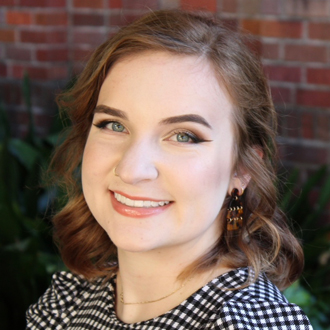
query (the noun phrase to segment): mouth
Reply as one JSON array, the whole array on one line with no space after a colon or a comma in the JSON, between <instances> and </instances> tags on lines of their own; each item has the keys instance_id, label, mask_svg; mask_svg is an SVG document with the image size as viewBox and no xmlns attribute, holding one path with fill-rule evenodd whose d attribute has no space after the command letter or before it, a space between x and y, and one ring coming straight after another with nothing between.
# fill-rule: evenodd
<instances>
[{"instance_id":1,"label":"mouth","mask_svg":"<svg viewBox=\"0 0 330 330\"><path fill-rule=\"evenodd\" d=\"M130 207L141 208L155 208L164 206L169 204L171 202L166 200L161 201L145 200L134 200L120 194L116 192L114 192L114 196L117 201L122 204Z\"/></svg>"}]
</instances>

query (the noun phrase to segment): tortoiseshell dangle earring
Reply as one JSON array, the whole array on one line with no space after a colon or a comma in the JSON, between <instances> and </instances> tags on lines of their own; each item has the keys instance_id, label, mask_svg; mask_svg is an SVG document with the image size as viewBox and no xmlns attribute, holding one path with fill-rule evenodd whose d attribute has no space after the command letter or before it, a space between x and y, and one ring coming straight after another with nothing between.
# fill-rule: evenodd
<instances>
[{"instance_id":1,"label":"tortoiseshell dangle earring","mask_svg":"<svg viewBox=\"0 0 330 330\"><path fill-rule=\"evenodd\" d=\"M227 209L227 217L226 215L227 223L227 230L230 231L238 230L242 227L243 219L243 205L241 199L242 194L243 196L244 190L242 187L242 193L240 196L238 189L234 188L231 193L231 197L228 208Z\"/></svg>"}]
</instances>

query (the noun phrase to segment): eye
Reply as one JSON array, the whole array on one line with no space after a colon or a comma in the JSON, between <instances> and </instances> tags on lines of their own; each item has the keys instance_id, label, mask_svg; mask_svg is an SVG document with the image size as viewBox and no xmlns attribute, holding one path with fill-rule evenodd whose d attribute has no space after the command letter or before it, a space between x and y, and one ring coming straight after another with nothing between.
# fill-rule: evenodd
<instances>
[{"instance_id":1,"label":"eye","mask_svg":"<svg viewBox=\"0 0 330 330\"><path fill-rule=\"evenodd\" d=\"M191 142L192 138L186 133L178 133L177 135L176 133L176 138L177 142L185 142L183 143Z\"/></svg>"},{"instance_id":2,"label":"eye","mask_svg":"<svg viewBox=\"0 0 330 330\"><path fill-rule=\"evenodd\" d=\"M114 131L118 132L122 132L126 129L125 128L121 123L117 122L110 122L106 127Z\"/></svg>"},{"instance_id":3,"label":"eye","mask_svg":"<svg viewBox=\"0 0 330 330\"><path fill-rule=\"evenodd\" d=\"M180 131L175 131L171 133L168 139L168 140L180 143L189 144L195 144L203 142L207 142L210 140L206 140L199 137L195 134L189 131L179 130Z\"/></svg>"},{"instance_id":4,"label":"eye","mask_svg":"<svg viewBox=\"0 0 330 330\"><path fill-rule=\"evenodd\" d=\"M111 131L118 132L126 132L126 130L125 126L120 123L121 122L115 121L104 120L104 121L99 122L93 125L101 129L107 129Z\"/></svg>"}]
</instances>

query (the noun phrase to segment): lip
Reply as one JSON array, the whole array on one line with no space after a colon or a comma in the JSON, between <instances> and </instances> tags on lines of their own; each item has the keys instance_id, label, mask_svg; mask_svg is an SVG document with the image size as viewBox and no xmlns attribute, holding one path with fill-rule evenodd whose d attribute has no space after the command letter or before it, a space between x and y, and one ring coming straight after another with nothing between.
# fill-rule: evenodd
<instances>
[{"instance_id":1,"label":"lip","mask_svg":"<svg viewBox=\"0 0 330 330\"><path fill-rule=\"evenodd\" d=\"M115 211L122 215L129 217L136 218L141 218L148 217L160 214L160 213L164 212L170 207L172 203L162 206L149 208L143 207L138 207L140 208L128 206L118 202L114 196L114 192L110 190L110 194L112 205ZM118 193L133 200L147 200L151 201L160 202L163 200L150 199L152 198L144 197L135 197L116 191Z\"/></svg>"}]
</instances>

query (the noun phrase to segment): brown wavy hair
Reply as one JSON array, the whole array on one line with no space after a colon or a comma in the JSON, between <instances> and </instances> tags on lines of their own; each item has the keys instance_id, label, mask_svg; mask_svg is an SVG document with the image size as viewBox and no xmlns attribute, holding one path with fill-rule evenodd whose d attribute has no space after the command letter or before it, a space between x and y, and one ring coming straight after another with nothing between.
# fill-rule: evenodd
<instances>
[{"instance_id":1,"label":"brown wavy hair","mask_svg":"<svg viewBox=\"0 0 330 330\"><path fill-rule=\"evenodd\" d=\"M269 89L260 62L248 48L242 36L225 28L218 19L207 13L188 12L168 10L152 12L121 29L117 34L97 48L73 87L58 97L58 105L68 115L72 125L65 141L56 151L52 160L50 170L56 183L64 188L68 201L65 206L53 219L55 238L59 245L63 259L69 269L90 279L101 276L109 277L118 269L116 248L106 233L94 218L88 208L82 193L80 178L80 167L84 148L91 124L100 88L110 68L121 58L147 51L162 51L181 56L197 56L203 58L213 65L215 72L228 91L234 106L233 117L235 136L235 169L239 172L242 168L252 177L244 196L244 222L240 231L227 231L225 219L221 222L223 233L211 250L183 271L182 278L192 273L209 270L221 263L231 268L248 266L256 276L263 271L282 290L300 276L303 265L303 255L300 245L287 226L286 219L277 206L277 197L274 158L276 154L276 115Z\"/></svg>"}]
</instances>

